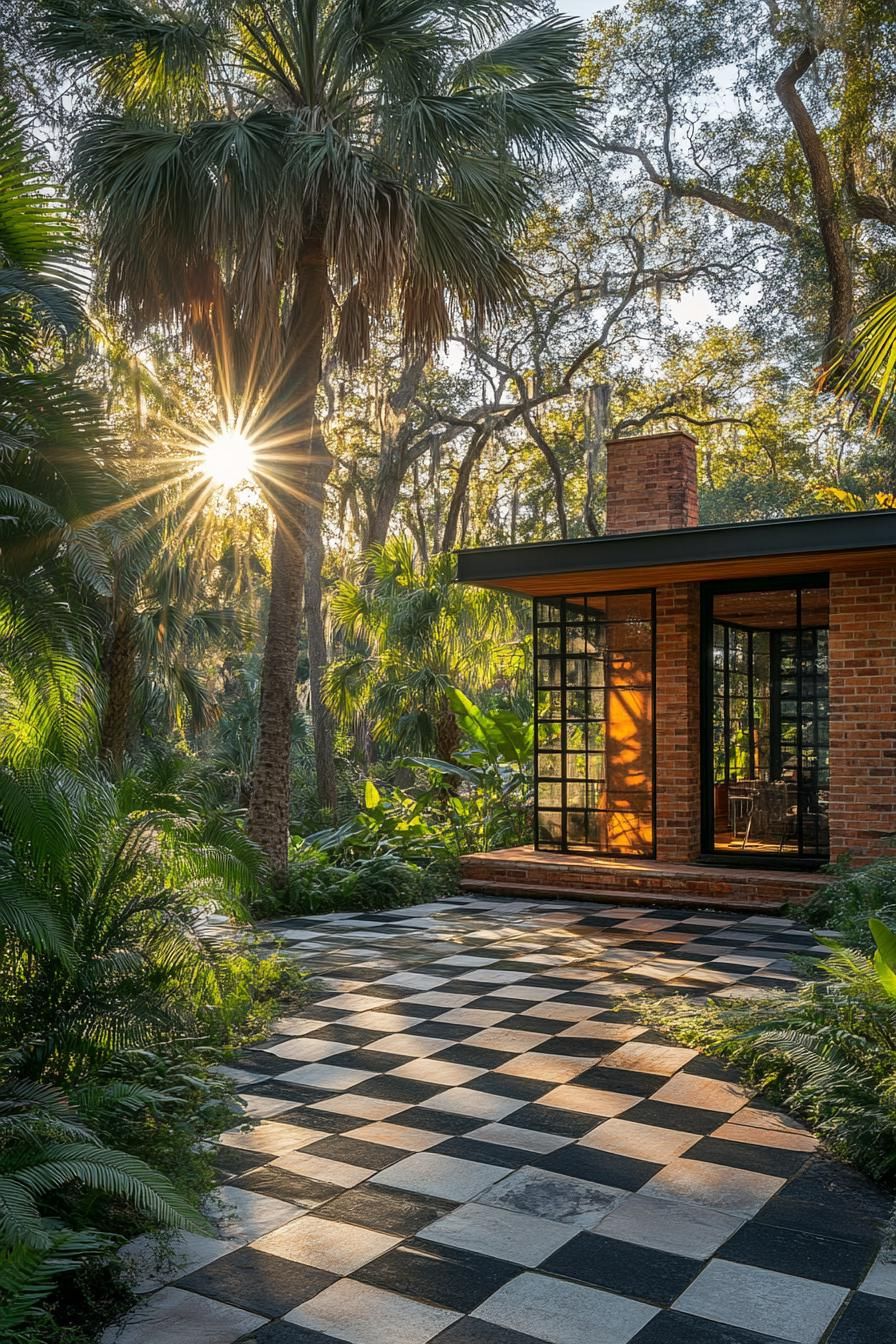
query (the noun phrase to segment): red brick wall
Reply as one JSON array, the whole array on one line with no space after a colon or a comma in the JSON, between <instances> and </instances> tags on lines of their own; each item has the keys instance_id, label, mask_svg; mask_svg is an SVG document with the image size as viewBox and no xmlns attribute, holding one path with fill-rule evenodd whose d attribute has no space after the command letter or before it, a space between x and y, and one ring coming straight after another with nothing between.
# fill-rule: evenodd
<instances>
[{"instance_id":1,"label":"red brick wall","mask_svg":"<svg viewBox=\"0 0 896 1344\"><path fill-rule=\"evenodd\" d=\"M606 532L614 534L698 526L698 501L696 467L696 442L688 433L676 432L613 440L607 444L607 481Z\"/></svg>"},{"instance_id":2,"label":"red brick wall","mask_svg":"<svg viewBox=\"0 0 896 1344\"><path fill-rule=\"evenodd\" d=\"M896 832L896 565L853 572L832 571L830 575L830 749L831 753L830 836L832 857L846 850L864 860L888 851L887 835Z\"/></svg>"},{"instance_id":3,"label":"red brick wall","mask_svg":"<svg viewBox=\"0 0 896 1344\"><path fill-rule=\"evenodd\" d=\"M657 859L670 861L689 861L700 853L699 598L698 585L681 583L658 587L656 593L656 711Z\"/></svg>"}]
</instances>

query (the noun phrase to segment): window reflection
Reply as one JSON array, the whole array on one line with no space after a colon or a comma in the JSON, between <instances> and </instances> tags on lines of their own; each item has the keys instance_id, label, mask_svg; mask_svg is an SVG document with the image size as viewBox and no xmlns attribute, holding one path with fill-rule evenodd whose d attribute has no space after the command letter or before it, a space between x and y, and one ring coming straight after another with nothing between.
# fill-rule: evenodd
<instances>
[{"instance_id":1,"label":"window reflection","mask_svg":"<svg viewBox=\"0 0 896 1344\"><path fill-rule=\"evenodd\" d=\"M536 807L538 847L613 855L652 855L654 850L653 675L654 651L653 594L648 592L625 594L591 594L535 603L536 733Z\"/></svg>"}]
</instances>

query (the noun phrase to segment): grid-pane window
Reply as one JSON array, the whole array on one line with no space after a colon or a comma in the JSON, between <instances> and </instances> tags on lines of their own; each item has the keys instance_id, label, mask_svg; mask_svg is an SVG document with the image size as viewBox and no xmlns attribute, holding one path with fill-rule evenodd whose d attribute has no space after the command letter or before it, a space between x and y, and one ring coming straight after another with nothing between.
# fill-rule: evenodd
<instances>
[{"instance_id":1,"label":"grid-pane window","mask_svg":"<svg viewBox=\"0 0 896 1344\"><path fill-rule=\"evenodd\" d=\"M652 855L654 851L654 600L651 592L556 597L535 603L536 746L536 844L541 848L619 855Z\"/></svg>"}]
</instances>

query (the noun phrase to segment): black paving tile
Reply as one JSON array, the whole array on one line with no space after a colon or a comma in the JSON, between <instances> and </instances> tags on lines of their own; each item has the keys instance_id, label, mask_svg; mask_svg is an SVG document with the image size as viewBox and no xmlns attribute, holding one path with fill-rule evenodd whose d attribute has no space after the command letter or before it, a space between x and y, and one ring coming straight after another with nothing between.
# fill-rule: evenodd
<instances>
[{"instance_id":1,"label":"black paving tile","mask_svg":"<svg viewBox=\"0 0 896 1344\"><path fill-rule=\"evenodd\" d=\"M587 1232L582 1232L540 1264L539 1271L569 1278L596 1287L663 1306L669 1306L704 1268L700 1261L659 1251Z\"/></svg>"},{"instance_id":2,"label":"black paving tile","mask_svg":"<svg viewBox=\"0 0 896 1344\"><path fill-rule=\"evenodd\" d=\"M496 1095L528 1101L536 1101L554 1088L556 1083L537 1079L518 1077L514 1075L489 1072L471 1081L469 1086L474 1089Z\"/></svg>"},{"instance_id":3,"label":"black paving tile","mask_svg":"<svg viewBox=\"0 0 896 1344\"><path fill-rule=\"evenodd\" d=\"M177 1281L177 1286L267 1317L279 1317L323 1290L336 1280L336 1275L248 1247L242 1247L207 1266Z\"/></svg>"},{"instance_id":4,"label":"black paving tile","mask_svg":"<svg viewBox=\"0 0 896 1344\"><path fill-rule=\"evenodd\" d=\"M608 1090L634 1096L649 1097L669 1080L667 1076L650 1074L634 1070L611 1068L606 1068L599 1064L573 1079L575 1085Z\"/></svg>"},{"instance_id":5,"label":"black paving tile","mask_svg":"<svg viewBox=\"0 0 896 1344\"><path fill-rule=\"evenodd\" d=\"M237 1187L291 1202L304 1209L312 1209L341 1192L342 1187L289 1172L284 1169L266 1166L250 1172L230 1182Z\"/></svg>"},{"instance_id":6,"label":"black paving tile","mask_svg":"<svg viewBox=\"0 0 896 1344\"><path fill-rule=\"evenodd\" d=\"M609 1186L636 1192L654 1175L662 1169L661 1165L622 1156L576 1144L572 1144L548 1155L532 1155L529 1165Z\"/></svg>"},{"instance_id":7,"label":"black paving tile","mask_svg":"<svg viewBox=\"0 0 896 1344\"><path fill-rule=\"evenodd\" d=\"M571 1138L579 1138L594 1128L601 1122L599 1117L542 1105L536 1102L513 1113L507 1122L516 1126Z\"/></svg>"},{"instance_id":8,"label":"black paving tile","mask_svg":"<svg viewBox=\"0 0 896 1344\"><path fill-rule=\"evenodd\" d=\"M531 1151L508 1146L479 1141L469 1137L452 1137L429 1151L466 1160L516 1169L531 1164L533 1155ZM512 1123L513 1116L507 1118L506 1124Z\"/></svg>"},{"instance_id":9,"label":"black paving tile","mask_svg":"<svg viewBox=\"0 0 896 1344\"><path fill-rule=\"evenodd\" d=\"M438 1053L438 1062L448 1062L481 1069L486 1071L496 1068L508 1059L508 1053L461 1044L455 1044ZM498 1024L499 1030L503 1024ZM473 1031L477 1029L467 1029Z\"/></svg>"},{"instance_id":10,"label":"black paving tile","mask_svg":"<svg viewBox=\"0 0 896 1344\"><path fill-rule=\"evenodd\" d=\"M778 1338L674 1311L663 1311L656 1316L631 1340L629 1344L787 1344Z\"/></svg>"},{"instance_id":11,"label":"black paving tile","mask_svg":"<svg viewBox=\"0 0 896 1344\"><path fill-rule=\"evenodd\" d=\"M505 1261L431 1243L411 1241L397 1247L357 1270L351 1277L365 1283L393 1292L407 1292L410 1286L416 1299L455 1311L470 1312L520 1272L520 1267Z\"/></svg>"},{"instance_id":12,"label":"black paving tile","mask_svg":"<svg viewBox=\"0 0 896 1344\"><path fill-rule=\"evenodd\" d=\"M702 1139L685 1154L690 1159L704 1161L785 1178L792 1177L804 1167L809 1159L808 1153L768 1145L743 1143L706 1137Z\"/></svg>"},{"instance_id":13,"label":"black paving tile","mask_svg":"<svg viewBox=\"0 0 896 1344\"><path fill-rule=\"evenodd\" d=\"M435 1197L381 1188L365 1184L344 1192L315 1211L315 1216L358 1225L402 1237L412 1236L426 1226L456 1208L456 1204Z\"/></svg>"},{"instance_id":14,"label":"black paving tile","mask_svg":"<svg viewBox=\"0 0 896 1344\"><path fill-rule=\"evenodd\" d=\"M329 1137L305 1146L302 1151L311 1155L346 1163L376 1171L380 1170L400 1160L408 1155L408 1150L349 1137L345 1135L338 1135ZM358 1123L363 1126L364 1121Z\"/></svg>"},{"instance_id":15,"label":"black paving tile","mask_svg":"<svg viewBox=\"0 0 896 1344\"><path fill-rule=\"evenodd\" d=\"M447 1328L433 1339L429 1344L539 1344L532 1336L519 1333L488 1322L471 1317L465 1317Z\"/></svg>"},{"instance_id":16,"label":"black paving tile","mask_svg":"<svg viewBox=\"0 0 896 1344\"><path fill-rule=\"evenodd\" d=\"M629 1121L671 1129L681 1132L708 1134L729 1121L732 1117L726 1112L717 1112L695 1107L690 1107L647 1099L626 1111L623 1118Z\"/></svg>"},{"instance_id":17,"label":"black paving tile","mask_svg":"<svg viewBox=\"0 0 896 1344\"><path fill-rule=\"evenodd\" d=\"M874 1261L878 1248L877 1240L845 1241L835 1236L825 1236L789 1228L782 1228L752 1220L735 1233L716 1254L718 1258L851 1288L857 1287Z\"/></svg>"},{"instance_id":18,"label":"black paving tile","mask_svg":"<svg viewBox=\"0 0 896 1344\"><path fill-rule=\"evenodd\" d=\"M487 1123L481 1118L459 1115L434 1109L429 1107L413 1107L395 1116L396 1123L415 1128L448 1135L462 1135ZM473 1079L473 1087L478 1080Z\"/></svg>"},{"instance_id":19,"label":"black paving tile","mask_svg":"<svg viewBox=\"0 0 896 1344\"><path fill-rule=\"evenodd\" d=\"M445 1088L440 1084L432 1084L408 1078L385 1075L366 1080L351 1089L353 1094L413 1105L430 1098Z\"/></svg>"},{"instance_id":20,"label":"black paving tile","mask_svg":"<svg viewBox=\"0 0 896 1344\"><path fill-rule=\"evenodd\" d=\"M890 1344L896 1337L896 1301L865 1293L857 1293L848 1304L828 1338L828 1344Z\"/></svg>"},{"instance_id":21,"label":"black paving tile","mask_svg":"<svg viewBox=\"0 0 896 1344\"><path fill-rule=\"evenodd\" d=\"M275 1321L264 1326L247 1337L246 1344L341 1344L336 1338L283 1321Z\"/></svg>"},{"instance_id":22,"label":"black paving tile","mask_svg":"<svg viewBox=\"0 0 896 1344\"><path fill-rule=\"evenodd\" d=\"M227 1145L221 1144L216 1147L214 1159L216 1169L231 1175L239 1175L272 1161L275 1155L233 1148Z\"/></svg>"}]
</instances>

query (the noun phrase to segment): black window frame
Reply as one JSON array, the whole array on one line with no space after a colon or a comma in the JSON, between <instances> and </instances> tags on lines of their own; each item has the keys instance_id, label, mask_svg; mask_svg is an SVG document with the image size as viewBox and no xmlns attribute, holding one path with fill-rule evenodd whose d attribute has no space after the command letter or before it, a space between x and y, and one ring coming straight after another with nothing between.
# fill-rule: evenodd
<instances>
[{"instance_id":1,"label":"black window frame","mask_svg":"<svg viewBox=\"0 0 896 1344\"><path fill-rule=\"evenodd\" d=\"M629 589L596 590L583 593L541 594L532 599L533 665L533 845L536 851L559 854L580 854L597 858L624 860L655 860L657 841L657 780L656 687L657 643L656 588L638 587ZM591 598L617 598L627 596L650 597L651 654L650 712L651 790L651 849L638 853L625 853L576 842L571 844L568 837L568 811L596 810L568 807L567 742L567 694L568 686L565 669L568 656L566 644L566 603ZM561 736L559 754L563 768L557 780L561 787L561 838L559 842L541 840L539 832L539 786L541 781L539 767L539 692L544 690L539 677L540 648L539 631L540 626L552 626L555 622L540 622L538 618L539 604L553 604L560 608L560 662Z\"/></svg>"}]
</instances>

